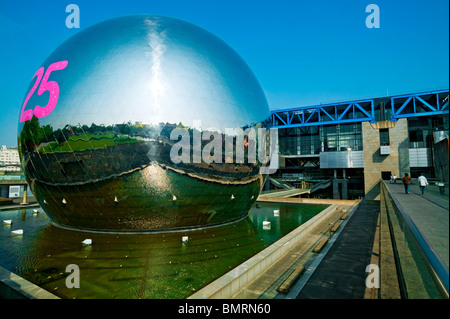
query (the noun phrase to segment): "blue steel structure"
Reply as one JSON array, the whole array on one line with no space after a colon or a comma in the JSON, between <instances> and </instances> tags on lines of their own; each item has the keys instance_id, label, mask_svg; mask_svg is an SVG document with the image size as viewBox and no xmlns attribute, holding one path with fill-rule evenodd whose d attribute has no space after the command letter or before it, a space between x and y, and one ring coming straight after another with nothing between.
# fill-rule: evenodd
<instances>
[{"instance_id":1,"label":"blue steel structure","mask_svg":"<svg viewBox=\"0 0 450 319\"><path fill-rule=\"evenodd\" d=\"M312 106L308 106L276 110L271 111L271 128L286 128L356 122L376 122L376 109L381 101L391 105L385 105L383 112L390 109L390 119L386 118L388 120L395 121L401 118L445 114L449 114L449 89L442 90L380 98L367 99L363 100Z\"/></svg>"},{"instance_id":2,"label":"blue steel structure","mask_svg":"<svg viewBox=\"0 0 450 319\"><path fill-rule=\"evenodd\" d=\"M442 91L437 91L425 93L413 94L398 96L391 97L392 119L390 119L394 121L400 118L404 118L420 116L424 116L444 114L449 113L449 95L448 97L449 90L440 90ZM434 100L434 104L428 103L430 102L423 99L424 95L431 96L435 96ZM442 99L441 96L446 94L445 98ZM399 101L400 103L396 102Z\"/></svg>"}]
</instances>

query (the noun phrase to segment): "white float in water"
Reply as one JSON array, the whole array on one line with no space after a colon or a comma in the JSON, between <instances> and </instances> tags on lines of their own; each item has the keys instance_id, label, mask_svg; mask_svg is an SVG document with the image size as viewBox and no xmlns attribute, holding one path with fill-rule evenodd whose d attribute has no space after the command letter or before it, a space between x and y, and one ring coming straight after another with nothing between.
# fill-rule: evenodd
<instances>
[{"instance_id":1,"label":"white float in water","mask_svg":"<svg viewBox=\"0 0 450 319\"><path fill-rule=\"evenodd\" d=\"M85 239L86 240L82 241L82 244L85 245L91 245L92 243L92 239Z\"/></svg>"},{"instance_id":2,"label":"white float in water","mask_svg":"<svg viewBox=\"0 0 450 319\"><path fill-rule=\"evenodd\" d=\"M269 221L263 221L263 229L266 230L270 230L271 228L271 222Z\"/></svg>"},{"instance_id":3,"label":"white float in water","mask_svg":"<svg viewBox=\"0 0 450 319\"><path fill-rule=\"evenodd\" d=\"M279 210L274 210L274 216L279 216Z\"/></svg>"},{"instance_id":4,"label":"white float in water","mask_svg":"<svg viewBox=\"0 0 450 319\"><path fill-rule=\"evenodd\" d=\"M177 199L175 195L173 195L173 201L176 201Z\"/></svg>"},{"instance_id":5,"label":"white float in water","mask_svg":"<svg viewBox=\"0 0 450 319\"><path fill-rule=\"evenodd\" d=\"M39 214L39 210L37 209L33 209L33 215L38 215Z\"/></svg>"},{"instance_id":6,"label":"white float in water","mask_svg":"<svg viewBox=\"0 0 450 319\"><path fill-rule=\"evenodd\" d=\"M66 204L66 201L64 197L62 200L63 205L64 204Z\"/></svg>"},{"instance_id":7,"label":"white float in water","mask_svg":"<svg viewBox=\"0 0 450 319\"><path fill-rule=\"evenodd\" d=\"M233 194L232 193L231 198L233 200L235 198Z\"/></svg>"},{"instance_id":8,"label":"white float in water","mask_svg":"<svg viewBox=\"0 0 450 319\"><path fill-rule=\"evenodd\" d=\"M13 221L12 223L12 220L3 220L3 225L12 225Z\"/></svg>"},{"instance_id":9,"label":"white float in water","mask_svg":"<svg viewBox=\"0 0 450 319\"><path fill-rule=\"evenodd\" d=\"M182 242L188 242L188 238L189 240L188 236L183 236L182 238Z\"/></svg>"},{"instance_id":10,"label":"white float in water","mask_svg":"<svg viewBox=\"0 0 450 319\"><path fill-rule=\"evenodd\" d=\"M23 229L19 229L17 230L11 231L11 235L14 236L18 236L23 235Z\"/></svg>"}]
</instances>

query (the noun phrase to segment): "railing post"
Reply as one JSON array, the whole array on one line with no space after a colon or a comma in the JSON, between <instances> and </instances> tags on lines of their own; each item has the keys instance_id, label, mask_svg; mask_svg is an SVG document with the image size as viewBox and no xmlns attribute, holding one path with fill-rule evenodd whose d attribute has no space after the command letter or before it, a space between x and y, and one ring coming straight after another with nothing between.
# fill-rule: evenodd
<instances>
[{"instance_id":1,"label":"railing post","mask_svg":"<svg viewBox=\"0 0 450 319\"><path fill-rule=\"evenodd\" d=\"M26 205L28 204L27 197L27 189L28 185L25 184L24 187L23 197L23 201L22 201L21 205Z\"/></svg>"}]
</instances>

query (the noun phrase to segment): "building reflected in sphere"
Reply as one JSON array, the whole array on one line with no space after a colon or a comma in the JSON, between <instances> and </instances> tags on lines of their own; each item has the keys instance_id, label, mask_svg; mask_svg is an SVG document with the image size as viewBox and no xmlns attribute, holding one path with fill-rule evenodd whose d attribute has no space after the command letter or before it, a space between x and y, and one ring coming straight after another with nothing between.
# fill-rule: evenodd
<instances>
[{"instance_id":1,"label":"building reflected in sphere","mask_svg":"<svg viewBox=\"0 0 450 319\"><path fill-rule=\"evenodd\" d=\"M31 81L24 98L18 130L18 140L21 160L28 183L41 206L56 225L87 230L124 231L163 230L213 225L243 218L256 199L264 182L260 169L261 164L246 160L242 163L234 161L240 140L227 133L226 129L241 129L265 127L270 114L265 96L257 80L245 62L224 42L210 33L189 23L168 17L140 15L111 19L88 28L78 33L59 46L46 60ZM170 152L179 140L170 137L175 129L185 132L189 139L189 162L174 162ZM194 140L206 130L221 137L222 152L215 162L208 161L202 152L211 140ZM202 153L200 162L192 160Z\"/></svg>"}]
</instances>

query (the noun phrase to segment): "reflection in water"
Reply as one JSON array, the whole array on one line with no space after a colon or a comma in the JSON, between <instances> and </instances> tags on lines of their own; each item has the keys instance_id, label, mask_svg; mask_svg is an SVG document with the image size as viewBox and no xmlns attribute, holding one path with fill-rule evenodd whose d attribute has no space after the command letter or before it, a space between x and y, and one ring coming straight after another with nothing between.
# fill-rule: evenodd
<instances>
[{"instance_id":1,"label":"reflection in water","mask_svg":"<svg viewBox=\"0 0 450 319\"><path fill-rule=\"evenodd\" d=\"M254 162L250 149L257 150L259 156L270 145L257 142L267 140L268 133L259 134L257 128L266 128L270 114L265 96L257 80L245 62L224 42L208 32L188 23L165 17L138 15L108 20L81 31L58 47L43 64L44 68L57 61L69 61L65 68L51 73L51 80L59 85L57 106L48 115L18 123L18 145L25 176L37 200L54 223L81 229L112 230L155 230L193 227L226 222L243 217L255 200L264 182L264 176L260 173L261 161ZM170 156L174 145L183 140L183 135L170 139L174 130L187 133L189 149L183 149L189 160L178 163ZM34 105L47 105L48 94L32 94L27 103L27 112ZM254 139L230 132L226 129L256 129ZM213 133L219 138L195 139L206 131ZM37 79L33 78L26 93L31 91ZM242 163L237 160L242 151L244 155Z\"/></svg>"},{"instance_id":2,"label":"reflection in water","mask_svg":"<svg viewBox=\"0 0 450 319\"><path fill-rule=\"evenodd\" d=\"M274 203L262 203L260 208L252 207L247 218L234 223L213 228L158 234L112 234L88 233L61 229L51 225L48 218L44 213L34 217L31 210L27 211L25 221L21 221L22 211L1 212L2 218L14 220L13 227L0 227L0 265L18 274L63 298L185 298L228 271L243 262L298 226L308 220L327 206L321 205L302 205ZM68 264L77 264L80 269L80 289L66 289L65 280L68 275L65 271ZM10 237L10 229L24 228L24 235L20 238ZM93 242L91 246L83 246L80 242L89 237ZM271 230L263 230L263 221L271 221ZM273 209L280 209L280 216L274 216ZM182 242L182 236L188 236L188 242Z\"/></svg>"}]
</instances>

